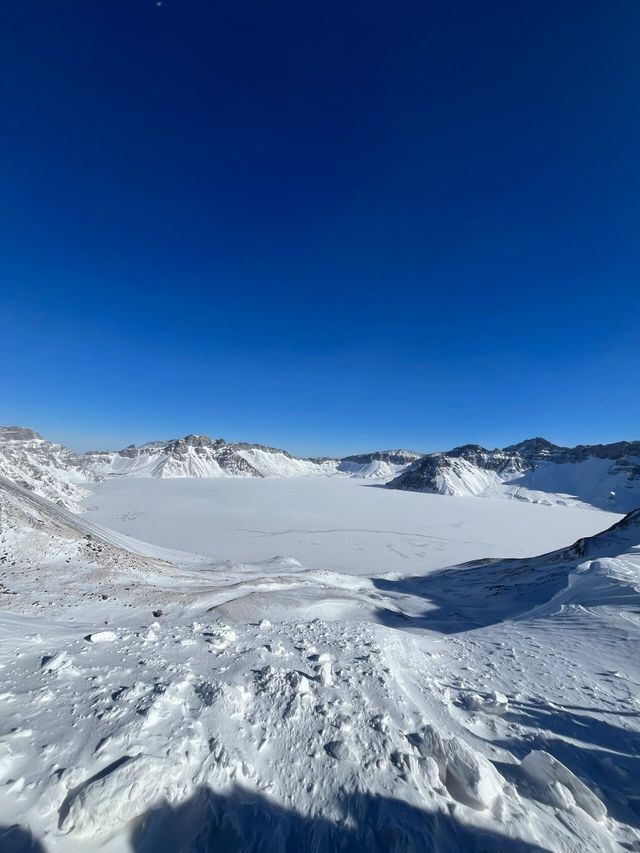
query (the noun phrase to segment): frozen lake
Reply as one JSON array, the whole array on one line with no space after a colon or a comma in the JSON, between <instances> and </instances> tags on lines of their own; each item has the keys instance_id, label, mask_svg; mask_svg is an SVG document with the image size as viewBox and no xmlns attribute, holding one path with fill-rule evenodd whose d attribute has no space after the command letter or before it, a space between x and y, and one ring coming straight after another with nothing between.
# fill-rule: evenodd
<instances>
[{"instance_id":1,"label":"frozen lake","mask_svg":"<svg viewBox=\"0 0 640 853\"><path fill-rule=\"evenodd\" d=\"M200 553L216 561L261 562L278 555L292 557L308 568L336 570L353 574L418 573L482 557L530 556L568 545L582 536L592 535L612 525L620 516L594 509L530 504L513 500L466 497L452 497L389 490L350 479L130 479L112 479L89 486L93 494L85 500L86 519L162 547Z\"/></svg>"}]
</instances>

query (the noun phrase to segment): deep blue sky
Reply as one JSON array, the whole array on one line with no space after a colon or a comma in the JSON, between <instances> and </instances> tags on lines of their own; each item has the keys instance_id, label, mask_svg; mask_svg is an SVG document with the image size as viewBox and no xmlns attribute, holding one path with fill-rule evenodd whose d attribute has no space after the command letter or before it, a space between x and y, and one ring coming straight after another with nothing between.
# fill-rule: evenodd
<instances>
[{"instance_id":1,"label":"deep blue sky","mask_svg":"<svg viewBox=\"0 0 640 853\"><path fill-rule=\"evenodd\" d=\"M281 445L299 453L340 453L398 444L426 451L473 440L493 447L539 433L562 444L640 438L640 324L640 5L636 2L414 2L272 0L120 0L20 0L0 9L0 272L1 278L0 423L22 423L82 450L196 432Z\"/></svg>"}]
</instances>

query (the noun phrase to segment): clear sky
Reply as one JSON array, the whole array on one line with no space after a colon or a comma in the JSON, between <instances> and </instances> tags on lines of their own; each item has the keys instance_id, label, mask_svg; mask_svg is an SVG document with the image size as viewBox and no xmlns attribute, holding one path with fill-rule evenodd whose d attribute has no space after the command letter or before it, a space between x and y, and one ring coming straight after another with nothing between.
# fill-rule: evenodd
<instances>
[{"instance_id":1,"label":"clear sky","mask_svg":"<svg viewBox=\"0 0 640 853\"><path fill-rule=\"evenodd\" d=\"M640 4L633 2L379 2L375 0L162 0L20 0L0 9L0 422L28 425L77 449L114 446L194 432L283 446L295 452L337 454L393 445L431 451L470 441L496 446L541 434L561 444L640 438Z\"/></svg>"}]
</instances>

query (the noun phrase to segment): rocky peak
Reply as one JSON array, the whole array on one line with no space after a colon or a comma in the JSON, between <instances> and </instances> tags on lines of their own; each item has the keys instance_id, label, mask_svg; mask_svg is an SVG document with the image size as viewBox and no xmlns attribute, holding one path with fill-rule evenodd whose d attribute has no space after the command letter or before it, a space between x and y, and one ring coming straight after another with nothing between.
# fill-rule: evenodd
<instances>
[{"instance_id":1,"label":"rocky peak","mask_svg":"<svg viewBox=\"0 0 640 853\"><path fill-rule=\"evenodd\" d=\"M208 448L217 449L226 445L225 440L221 438L217 439L212 439L205 435L195 434L190 434L182 438L176 440L167 444L167 449L181 447Z\"/></svg>"},{"instance_id":2,"label":"rocky peak","mask_svg":"<svg viewBox=\"0 0 640 853\"><path fill-rule=\"evenodd\" d=\"M341 462L352 462L358 464L368 464L375 461L380 461L396 465L406 465L422 457L420 453L399 449L393 450L377 451L366 453L353 455L342 458Z\"/></svg>"},{"instance_id":3,"label":"rocky peak","mask_svg":"<svg viewBox=\"0 0 640 853\"><path fill-rule=\"evenodd\" d=\"M36 432L29 428L25 428L17 426L7 426L5 427L0 427L0 440L7 441L29 441L42 440L41 436Z\"/></svg>"},{"instance_id":4,"label":"rocky peak","mask_svg":"<svg viewBox=\"0 0 640 853\"><path fill-rule=\"evenodd\" d=\"M524 440L517 444L505 447L504 451L508 453L517 453L527 460L546 458L557 456L568 449L557 445L541 437L535 437L533 438Z\"/></svg>"}]
</instances>

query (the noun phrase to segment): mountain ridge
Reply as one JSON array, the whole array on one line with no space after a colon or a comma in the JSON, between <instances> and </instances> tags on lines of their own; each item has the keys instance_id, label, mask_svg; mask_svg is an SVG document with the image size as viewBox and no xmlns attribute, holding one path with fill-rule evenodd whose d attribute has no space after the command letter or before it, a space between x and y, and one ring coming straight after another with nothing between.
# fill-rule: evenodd
<instances>
[{"instance_id":1,"label":"mountain ridge","mask_svg":"<svg viewBox=\"0 0 640 853\"><path fill-rule=\"evenodd\" d=\"M613 511L627 512L640 506L640 441L621 441L608 444L581 445L571 448L554 444L537 436L506 447L489 450L479 445L463 445L447 451L428 454L420 458L387 484L389 488L460 496L464 495L506 497L540 503L582 502Z\"/></svg>"},{"instance_id":2,"label":"mountain ridge","mask_svg":"<svg viewBox=\"0 0 640 853\"><path fill-rule=\"evenodd\" d=\"M62 445L46 441L30 427L0 426L0 474L71 510L77 510L82 499L88 495L86 484L110 477L190 478L207 477L349 477L377 482L391 489L419 491L458 496L503 497L544 504L587 504L610 511L627 512L640 506L640 440L568 447L557 445L539 436L500 448L488 449L478 444L464 444L448 450L425 454L401 449L377 450L340 457L300 457L280 448L249 442L232 442L195 433L176 439L150 441L118 450L94 450L76 454Z\"/></svg>"}]
</instances>

